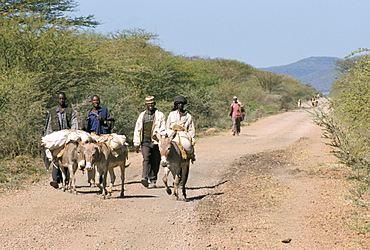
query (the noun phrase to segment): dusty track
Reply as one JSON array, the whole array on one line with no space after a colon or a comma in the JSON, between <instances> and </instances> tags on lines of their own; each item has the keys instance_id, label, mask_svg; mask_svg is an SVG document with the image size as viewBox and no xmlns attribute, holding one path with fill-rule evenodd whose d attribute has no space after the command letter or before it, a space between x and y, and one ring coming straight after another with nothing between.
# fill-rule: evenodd
<instances>
[{"instance_id":1,"label":"dusty track","mask_svg":"<svg viewBox=\"0 0 370 250\"><path fill-rule=\"evenodd\" d=\"M236 136L226 133L211 137L198 139L196 147L197 161L191 166L188 187L188 202L177 201L166 193L160 180L158 189L146 189L139 183L141 170L141 155L129 154L130 167L126 171L125 198L119 198L118 182L111 198L104 200L96 194L96 188L87 187L86 175L78 174L78 196L51 188L46 180L28 189L0 198L0 249L7 249L364 249L365 236L357 234L342 224L341 211L348 208L343 196L346 191L342 184L346 182L341 178L328 178L327 166L331 169L335 168L335 159L328 153L330 149L324 146L321 129L312 123L310 116L304 109L265 118L249 126L243 126L241 136ZM292 238L291 243L281 243L286 238Z\"/></svg>"}]
</instances>

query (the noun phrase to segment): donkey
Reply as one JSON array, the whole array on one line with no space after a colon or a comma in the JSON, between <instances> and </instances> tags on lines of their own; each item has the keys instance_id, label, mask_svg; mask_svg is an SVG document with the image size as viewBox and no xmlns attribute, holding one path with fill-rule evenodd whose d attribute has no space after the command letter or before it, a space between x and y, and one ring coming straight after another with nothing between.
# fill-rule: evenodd
<instances>
[{"instance_id":1,"label":"donkey","mask_svg":"<svg viewBox=\"0 0 370 250\"><path fill-rule=\"evenodd\" d=\"M95 183L99 188L101 192L104 199L105 199L107 194L111 197L112 190L116 177L114 173L114 168L119 166L121 171L121 188L120 197L124 197L124 191L125 171L126 165L126 161L128 157L128 151L126 145L123 145L123 147L118 149L113 152L109 145L105 142L100 142L96 143L90 143L84 144L84 150L83 152L86 163L86 169L89 171L95 171ZM110 183L107 189L107 176L108 172L110 175Z\"/></svg>"},{"instance_id":2,"label":"donkey","mask_svg":"<svg viewBox=\"0 0 370 250\"><path fill-rule=\"evenodd\" d=\"M76 188L76 178L75 173L79 167L82 171L84 167L84 159L82 153L83 148L79 141L72 141L67 143L57 157L58 166L61 171L62 175L62 190L64 191L68 189L71 192L77 193ZM65 171L67 167L68 171Z\"/></svg>"},{"instance_id":3,"label":"donkey","mask_svg":"<svg viewBox=\"0 0 370 250\"><path fill-rule=\"evenodd\" d=\"M184 200L186 200L186 190L185 186L188 178L189 172L189 164L190 160L188 156L186 159L183 158L180 146L169 137L163 137L157 133L158 142L161 158L161 164L165 169L165 173L162 179L165 185L167 193L170 195L172 194L171 190L168 185L167 178L170 172L172 173L174 180L174 194L176 197L176 199L179 199L178 189L181 189Z\"/></svg>"}]
</instances>

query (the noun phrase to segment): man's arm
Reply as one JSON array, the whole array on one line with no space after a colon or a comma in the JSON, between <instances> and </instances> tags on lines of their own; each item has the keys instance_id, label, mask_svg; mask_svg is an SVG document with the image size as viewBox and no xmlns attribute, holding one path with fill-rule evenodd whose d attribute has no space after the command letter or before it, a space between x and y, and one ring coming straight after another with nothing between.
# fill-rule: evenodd
<instances>
[{"instance_id":1,"label":"man's arm","mask_svg":"<svg viewBox=\"0 0 370 250\"><path fill-rule=\"evenodd\" d=\"M76 112L74 111L72 111L71 124L71 129L73 130L77 130L79 129L78 125L78 121Z\"/></svg>"},{"instance_id":2,"label":"man's arm","mask_svg":"<svg viewBox=\"0 0 370 250\"><path fill-rule=\"evenodd\" d=\"M231 106L230 109L229 116L232 116L233 110L233 106Z\"/></svg>"},{"instance_id":3,"label":"man's arm","mask_svg":"<svg viewBox=\"0 0 370 250\"><path fill-rule=\"evenodd\" d=\"M157 116L156 118L157 122L156 120L156 125L153 130L153 135L154 135L159 132L159 133L165 131L166 129L166 123L165 116L162 112L158 111L155 112L157 112L156 115Z\"/></svg>"},{"instance_id":4,"label":"man's arm","mask_svg":"<svg viewBox=\"0 0 370 250\"><path fill-rule=\"evenodd\" d=\"M138 118L136 122L135 128L134 130L133 143L136 150L137 153L140 146L141 142L142 124L143 117L143 113L141 113Z\"/></svg>"},{"instance_id":5,"label":"man's arm","mask_svg":"<svg viewBox=\"0 0 370 250\"><path fill-rule=\"evenodd\" d=\"M114 127L115 121L115 120L112 115L106 107L106 115L105 119L103 116L103 120L104 126L108 133L110 133Z\"/></svg>"},{"instance_id":6,"label":"man's arm","mask_svg":"<svg viewBox=\"0 0 370 250\"><path fill-rule=\"evenodd\" d=\"M44 130L44 135L47 135L53 132L51 124L51 115L49 111L47 111L47 115L46 122Z\"/></svg>"},{"instance_id":7,"label":"man's arm","mask_svg":"<svg viewBox=\"0 0 370 250\"><path fill-rule=\"evenodd\" d=\"M195 128L194 123L191 115L190 118L188 122L189 122L188 128L188 132L191 137L194 138L195 136Z\"/></svg>"}]
</instances>

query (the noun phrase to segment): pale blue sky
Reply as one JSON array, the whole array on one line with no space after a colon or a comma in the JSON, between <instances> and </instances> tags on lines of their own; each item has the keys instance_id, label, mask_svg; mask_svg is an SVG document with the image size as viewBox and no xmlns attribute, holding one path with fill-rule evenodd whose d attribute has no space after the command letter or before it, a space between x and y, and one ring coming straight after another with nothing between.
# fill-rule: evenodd
<instances>
[{"instance_id":1,"label":"pale blue sky","mask_svg":"<svg viewBox=\"0 0 370 250\"><path fill-rule=\"evenodd\" d=\"M358 48L368 48L370 40L370 0L201 0L76 0L78 12L74 15L95 15L96 19L102 23L96 30L103 33L112 31L139 28L158 35L160 46L167 51L172 52L176 55L231 59L249 64L256 68L285 65L312 56L330 56L342 58Z\"/></svg>"}]
</instances>

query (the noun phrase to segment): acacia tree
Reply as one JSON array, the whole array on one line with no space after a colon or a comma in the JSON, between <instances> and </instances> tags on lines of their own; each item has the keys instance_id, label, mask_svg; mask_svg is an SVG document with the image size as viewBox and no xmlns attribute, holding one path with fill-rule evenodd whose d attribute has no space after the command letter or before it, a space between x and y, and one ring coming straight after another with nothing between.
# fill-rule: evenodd
<instances>
[{"instance_id":1,"label":"acacia tree","mask_svg":"<svg viewBox=\"0 0 370 250\"><path fill-rule=\"evenodd\" d=\"M256 74L257 78L258 79L261 86L264 89L269 93L273 93L274 91L278 91L281 86L282 82L282 77L276 74L271 72L266 72L262 71L258 74Z\"/></svg>"},{"instance_id":2,"label":"acacia tree","mask_svg":"<svg viewBox=\"0 0 370 250\"><path fill-rule=\"evenodd\" d=\"M68 89L72 92L79 91L91 82L100 72L97 67L98 61L94 54L95 47L93 43L96 39L89 34L79 32L73 29L60 29L58 25L45 28L45 22L38 20L27 19L25 24L20 24L16 21L12 20L6 20L2 23L3 27L0 30L0 72L14 72L21 71L26 72L41 73L39 78L35 79L35 85L39 90L52 95L59 91Z\"/></svg>"},{"instance_id":3,"label":"acacia tree","mask_svg":"<svg viewBox=\"0 0 370 250\"><path fill-rule=\"evenodd\" d=\"M44 122L44 110L55 102L55 93L59 91L68 91L68 96L73 100L75 96L93 81L96 76L100 74L97 69L98 60L93 53L95 48L92 43L96 39L87 33L79 31L78 27L89 25L89 20L68 18L62 12L71 10L73 1L63 1L25 0L23 1L1 1L0 6L0 76L1 80L0 89L0 110L2 114L0 120L4 128L0 133L0 156L16 156L25 153L36 154L40 146L38 142L42 134L42 129Z\"/></svg>"},{"instance_id":4,"label":"acacia tree","mask_svg":"<svg viewBox=\"0 0 370 250\"><path fill-rule=\"evenodd\" d=\"M79 92L81 88L87 85L98 73L96 69L97 62L93 59L93 51L95 48L90 42L95 39L88 35L77 30L82 27L93 27L98 24L92 15L85 17L78 17L68 16L74 9L77 5L73 0L12 0L0 2L0 68L3 72L18 71L22 71L38 73L42 72L36 84L41 90L51 94L63 90L70 89L71 92Z\"/></svg>"},{"instance_id":5,"label":"acacia tree","mask_svg":"<svg viewBox=\"0 0 370 250\"><path fill-rule=\"evenodd\" d=\"M21 24L25 18L30 18L39 19L48 23L51 24L59 23L71 27L73 26L78 27L94 27L100 24L95 20L93 15L77 17L73 16L68 16L67 13L69 14L74 11L77 5L73 0L11 0L7 1L2 1L0 4L0 20L9 19L17 19Z\"/></svg>"}]
</instances>

